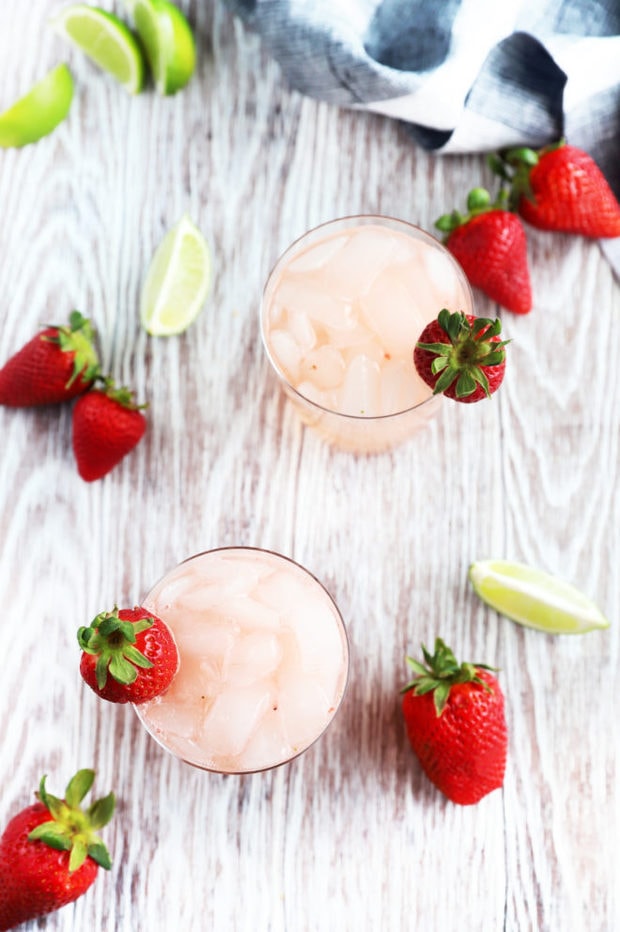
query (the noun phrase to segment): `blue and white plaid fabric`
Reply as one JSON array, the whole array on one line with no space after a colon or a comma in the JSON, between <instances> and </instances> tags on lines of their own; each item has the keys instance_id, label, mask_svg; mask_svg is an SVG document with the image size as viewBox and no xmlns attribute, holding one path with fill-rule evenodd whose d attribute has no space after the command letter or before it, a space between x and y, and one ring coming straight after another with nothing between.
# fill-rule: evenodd
<instances>
[{"instance_id":1,"label":"blue and white plaid fabric","mask_svg":"<svg viewBox=\"0 0 620 932\"><path fill-rule=\"evenodd\" d=\"M417 145L443 153L484 152L518 144L541 146L562 137L591 153L620 199L620 0L224 0L261 39L279 64L290 86L310 96L342 106L367 109L405 121ZM620 270L619 240L612 241L608 255L618 252L616 270Z\"/></svg>"}]
</instances>

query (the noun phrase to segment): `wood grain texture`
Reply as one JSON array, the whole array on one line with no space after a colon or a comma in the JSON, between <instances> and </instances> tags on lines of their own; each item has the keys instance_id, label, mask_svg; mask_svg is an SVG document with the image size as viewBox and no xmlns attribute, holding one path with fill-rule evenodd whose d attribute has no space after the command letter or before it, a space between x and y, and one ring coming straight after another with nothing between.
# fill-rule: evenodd
<instances>
[{"instance_id":1,"label":"wood grain texture","mask_svg":"<svg viewBox=\"0 0 620 932\"><path fill-rule=\"evenodd\" d=\"M402 126L382 117L339 110L287 90L276 64L217 0L182 3L197 33L200 68L189 88L173 99L159 99L151 89L133 100L48 29L53 0L4 0L0 6L1 111L60 60L70 62L77 91L69 118L52 136L22 151L0 151L0 360L5 361L43 322L62 319L76 306L97 323L105 367L149 402L149 431L140 446L106 479L88 486L77 477L70 445L70 410L0 411L1 538L0 824L30 800L43 772L56 793L80 765L97 769L96 790L118 792L120 811L105 835L116 863L80 901L47 918L44 928L66 932L165 932L352 932L466 928L482 932L612 932L620 926L618 753L620 508L615 473L620 451L620 290L596 242L528 232L535 307L526 318L503 314L511 365L501 392L487 405L445 407L423 436L390 453L362 458L332 450L302 427L278 390L259 345L258 306L263 283L278 253L309 226L345 214L380 211L425 227L488 176L481 156L439 158L414 148ZM105 607L138 601L157 578L186 555L232 543L270 547L302 562L330 588L347 622L352 650L351 678L342 710L323 740L291 765L260 776L222 777L193 770L161 752L128 708L103 707L78 680L75 630ZM403 657L439 634L461 655L498 665L507 700L510 746L505 786L474 807L454 807L427 783L407 746L397 693L407 674ZM608 632L556 639L512 624L478 603L467 586L469 561L491 556L519 559L563 576L597 599L613 623ZM217 273L207 308L189 332L178 338L150 339L138 325L139 293L148 262L161 237L186 209L212 242ZM498 309L477 293L478 312L495 316Z\"/></svg>"}]
</instances>

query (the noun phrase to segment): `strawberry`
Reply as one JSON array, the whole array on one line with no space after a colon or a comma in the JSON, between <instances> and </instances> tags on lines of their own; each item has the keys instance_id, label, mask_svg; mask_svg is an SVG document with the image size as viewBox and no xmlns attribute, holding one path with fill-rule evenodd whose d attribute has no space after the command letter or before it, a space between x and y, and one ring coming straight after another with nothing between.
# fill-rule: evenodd
<instances>
[{"instance_id":1,"label":"strawberry","mask_svg":"<svg viewBox=\"0 0 620 932\"><path fill-rule=\"evenodd\" d=\"M487 190L475 187L469 194L467 200L467 214L462 214L456 210L439 218L434 225L445 234L444 244L461 265L471 285L478 288L493 300L508 310L521 314L529 313L532 306L532 298L525 232L519 216L505 208L505 192L501 192L493 204Z\"/></svg>"},{"instance_id":2,"label":"strawberry","mask_svg":"<svg viewBox=\"0 0 620 932\"><path fill-rule=\"evenodd\" d=\"M24 407L64 402L73 398L87 390L93 382L99 371L99 360L94 345L94 332L91 322L76 311L70 314L68 326L49 325L34 337L6 362L0 372L0 404L15 407Z\"/></svg>"},{"instance_id":3,"label":"strawberry","mask_svg":"<svg viewBox=\"0 0 620 932\"><path fill-rule=\"evenodd\" d=\"M143 406L135 404L132 392L125 387L116 388L112 379L106 377L102 388L95 388L79 398L74 407L72 421L72 444L79 475L86 481L91 482L103 477L115 467L140 441L146 430L146 420L141 410Z\"/></svg>"},{"instance_id":4,"label":"strawberry","mask_svg":"<svg viewBox=\"0 0 620 932\"><path fill-rule=\"evenodd\" d=\"M494 393L503 381L506 362L504 347L508 341L500 341L501 324L498 318L494 321L459 312L450 313L447 309L442 309L436 320L430 322L422 332L413 354L414 365L421 378L433 388L433 394L443 393L455 401L466 403L476 402Z\"/></svg>"},{"instance_id":5,"label":"strawberry","mask_svg":"<svg viewBox=\"0 0 620 932\"><path fill-rule=\"evenodd\" d=\"M527 223L542 230L557 231L597 238L620 237L620 206L604 176L592 158L584 150L561 142L538 150L523 148L510 150L490 160L491 167L509 183L511 203Z\"/></svg>"},{"instance_id":6,"label":"strawberry","mask_svg":"<svg viewBox=\"0 0 620 932\"><path fill-rule=\"evenodd\" d=\"M80 664L80 673L87 685L103 699L117 703L142 703L162 694L169 686L179 666L179 656L172 633L164 622L141 607L130 609L115 610L98 614L88 627L83 626L78 629L78 642L83 651Z\"/></svg>"},{"instance_id":7,"label":"strawberry","mask_svg":"<svg viewBox=\"0 0 620 932\"><path fill-rule=\"evenodd\" d=\"M464 805L473 804L503 784L507 751L507 729L504 712L504 698L497 680L487 665L466 663L459 665L452 652L441 639L437 637L433 656L422 646L426 666L409 657L407 661L417 675L403 690L402 708L409 740L427 776L451 801Z\"/></svg>"},{"instance_id":8,"label":"strawberry","mask_svg":"<svg viewBox=\"0 0 620 932\"><path fill-rule=\"evenodd\" d=\"M47 793L43 776L37 795L38 801L21 811L10 820L0 839L0 932L58 909L80 897L92 884L96 878L99 866L108 869L112 866L109 853L95 831L107 824L113 815L115 801L113 793L96 801L84 812L80 804L94 782L94 771L81 769L68 783L63 801Z\"/></svg>"}]
</instances>

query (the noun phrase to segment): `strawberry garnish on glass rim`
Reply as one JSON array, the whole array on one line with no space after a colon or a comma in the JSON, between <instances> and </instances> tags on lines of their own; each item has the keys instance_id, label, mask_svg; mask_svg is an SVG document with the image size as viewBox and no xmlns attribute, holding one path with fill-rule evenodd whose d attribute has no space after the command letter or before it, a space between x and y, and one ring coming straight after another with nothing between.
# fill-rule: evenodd
<instances>
[{"instance_id":1,"label":"strawberry garnish on glass rim","mask_svg":"<svg viewBox=\"0 0 620 932\"><path fill-rule=\"evenodd\" d=\"M81 626L77 633L78 642L83 652L80 664L80 672L84 680L99 697L117 703L149 701L165 691L176 674L179 664L178 650L170 628L159 618L138 605L133 609L114 609L110 612L100 612L88 626Z\"/></svg>"},{"instance_id":2,"label":"strawberry garnish on glass rim","mask_svg":"<svg viewBox=\"0 0 620 932\"><path fill-rule=\"evenodd\" d=\"M508 342L500 340L501 324L499 319L493 320L459 312L452 313L444 307L436 319L425 327L415 348L413 356L416 369L421 378L433 388L433 394L442 393L456 401L468 403L488 397L498 389L503 379L506 360L505 347Z\"/></svg>"}]
</instances>

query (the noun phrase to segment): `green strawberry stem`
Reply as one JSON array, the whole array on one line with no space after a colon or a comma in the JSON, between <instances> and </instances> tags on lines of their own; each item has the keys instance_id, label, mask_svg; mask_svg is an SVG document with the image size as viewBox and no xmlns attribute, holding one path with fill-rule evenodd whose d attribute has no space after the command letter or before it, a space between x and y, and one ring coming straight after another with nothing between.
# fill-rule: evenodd
<instances>
[{"instance_id":1,"label":"green strawberry stem","mask_svg":"<svg viewBox=\"0 0 620 932\"><path fill-rule=\"evenodd\" d=\"M78 642L83 651L97 657L95 670L98 689L103 689L107 683L108 672L120 685L131 685L138 677L138 668L148 669L153 666L152 662L135 647L136 635L150 628L154 622L153 617L147 617L134 622L121 620L116 606L112 612L102 612L95 617L89 626L81 626L77 633Z\"/></svg>"},{"instance_id":2,"label":"green strawberry stem","mask_svg":"<svg viewBox=\"0 0 620 932\"><path fill-rule=\"evenodd\" d=\"M129 410L141 410L148 407L148 403L138 404L135 400L135 393L126 386L117 387L113 378L99 374L97 380L103 384L100 391L108 397L117 402L123 407Z\"/></svg>"},{"instance_id":3,"label":"green strawberry stem","mask_svg":"<svg viewBox=\"0 0 620 932\"><path fill-rule=\"evenodd\" d=\"M562 138L556 142L549 144L538 150L525 146L516 147L492 154L487 157L487 162L490 168L502 181L504 196L507 200L508 208L513 211L517 210L519 200L523 196L534 202L534 198L530 183L530 170L537 165L543 155L547 153L563 147L567 142Z\"/></svg>"},{"instance_id":4,"label":"green strawberry stem","mask_svg":"<svg viewBox=\"0 0 620 932\"><path fill-rule=\"evenodd\" d=\"M448 239L450 234L457 228L465 224L474 217L491 211L508 209L508 195L501 187L494 201L488 190L482 187L476 187L469 192L466 203L467 209L465 213L456 210L440 216L435 223L435 227L445 234L444 240Z\"/></svg>"},{"instance_id":5,"label":"green strawberry stem","mask_svg":"<svg viewBox=\"0 0 620 932\"><path fill-rule=\"evenodd\" d=\"M111 820L115 806L115 798L113 793L92 803L87 810L83 810L80 804L92 786L95 775L93 770L83 769L77 772L67 784L64 801L48 793L45 786L45 775L41 779L37 797L50 812L51 820L39 824L28 835L29 840L38 840L57 850L70 851L69 871L73 872L80 867L88 856L105 869L110 869L112 861L105 845L96 834L96 830L102 828Z\"/></svg>"},{"instance_id":6,"label":"green strawberry stem","mask_svg":"<svg viewBox=\"0 0 620 932\"><path fill-rule=\"evenodd\" d=\"M499 365L505 360L504 346L510 341L494 341L490 338L501 334L501 323L499 319L476 318L472 324L463 312L451 312L445 308L440 311L437 319L440 326L449 338L449 342L425 343L419 342L416 347L436 355L430 367L434 375L440 374L434 387L433 394L443 393L456 380L456 394L458 398L466 397L474 392L478 384L482 387L486 395L490 397L489 384L483 367Z\"/></svg>"},{"instance_id":7,"label":"green strawberry stem","mask_svg":"<svg viewBox=\"0 0 620 932\"><path fill-rule=\"evenodd\" d=\"M481 685L486 691L491 692L491 687L477 673L478 668L490 671L497 669L484 664L465 662L459 664L454 654L441 638L436 638L433 655L422 644L422 649L426 665L423 664L408 656L407 662L417 675L401 690L402 694L412 689L419 696L432 691L436 713L438 717L442 714L447 702L451 688L456 684L472 682Z\"/></svg>"},{"instance_id":8,"label":"green strawberry stem","mask_svg":"<svg viewBox=\"0 0 620 932\"><path fill-rule=\"evenodd\" d=\"M57 332L53 335L43 335L42 339L57 344L62 352L70 352L74 354L72 375L66 385L68 389L79 376L86 382L92 382L100 373L99 359L94 345L95 331L91 321L83 316L79 311L75 310L70 313L68 326L46 325Z\"/></svg>"}]
</instances>

